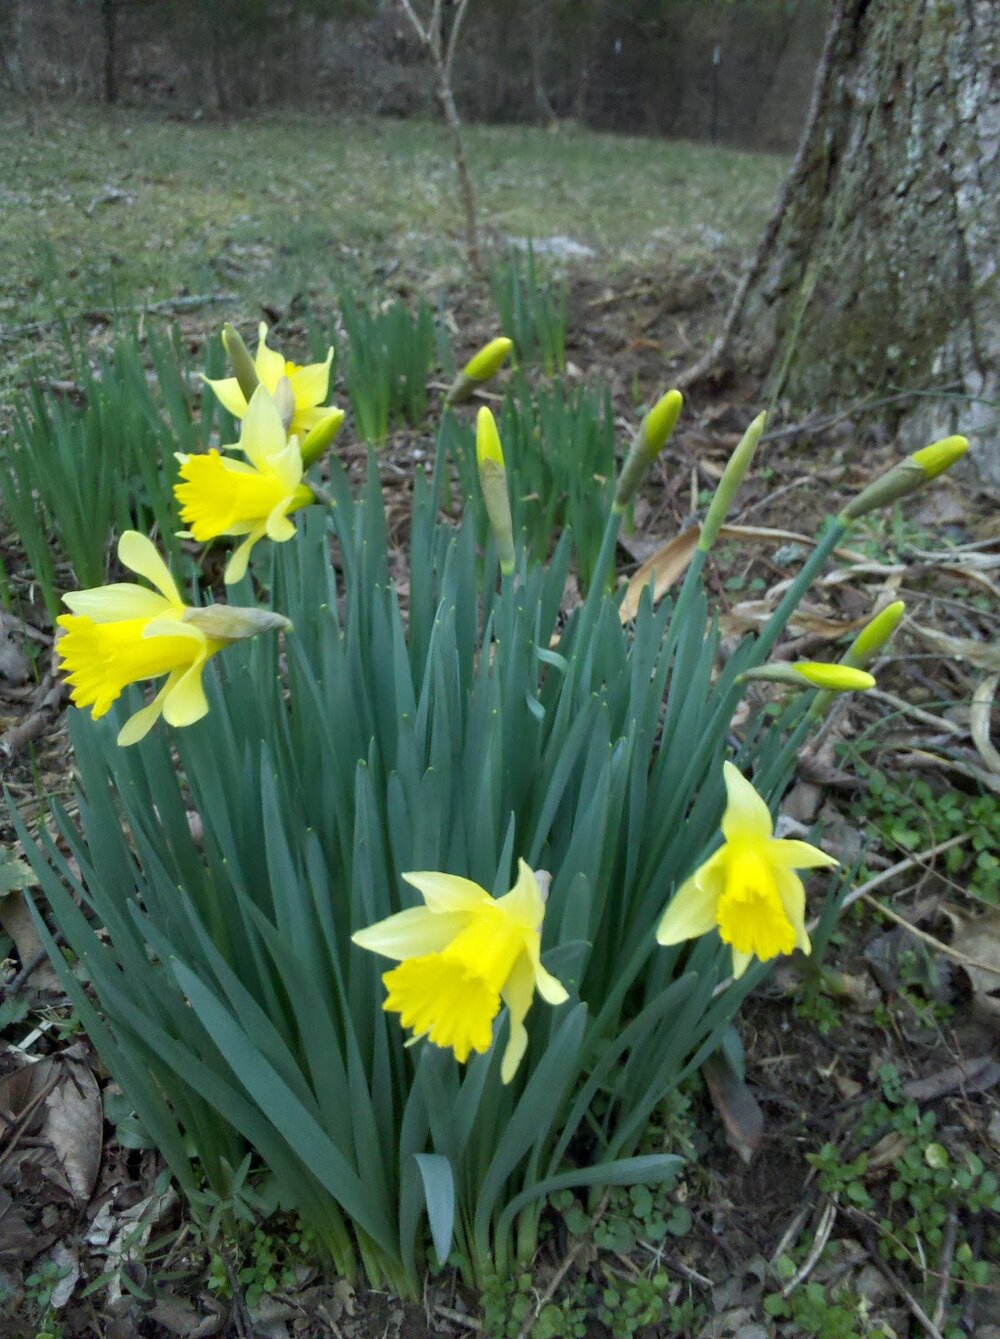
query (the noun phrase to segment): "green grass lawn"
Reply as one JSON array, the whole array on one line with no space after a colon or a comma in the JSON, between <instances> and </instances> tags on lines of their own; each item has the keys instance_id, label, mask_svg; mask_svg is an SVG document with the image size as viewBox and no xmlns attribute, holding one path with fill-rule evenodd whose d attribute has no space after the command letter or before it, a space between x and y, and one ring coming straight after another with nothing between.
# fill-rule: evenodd
<instances>
[{"instance_id":1,"label":"green grass lawn","mask_svg":"<svg viewBox=\"0 0 1000 1339\"><path fill-rule=\"evenodd\" d=\"M53 315L196 293L233 292L259 303L285 303L295 294L322 299L342 276L360 283L449 281L461 277L461 231L453 167L446 130L431 123L276 115L234 123L184 122L129 110L113 112L71 103L44 107L29 131L22 106L0 103L0 233L6 270L0 296L0 331ZM703 263L717 253L745 250L762 227L785 166L783 158L678 142L536 128L470 126L466 135L486 239L500 247L507 237L566 235L598 253L589 263L602 273L624 268Z\"/></svg>"}]
</instances>

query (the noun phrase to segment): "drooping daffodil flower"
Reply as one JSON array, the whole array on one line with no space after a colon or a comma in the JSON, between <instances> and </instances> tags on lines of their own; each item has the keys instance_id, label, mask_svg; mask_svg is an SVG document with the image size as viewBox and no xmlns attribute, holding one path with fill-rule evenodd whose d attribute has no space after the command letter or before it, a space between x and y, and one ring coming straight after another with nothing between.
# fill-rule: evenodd
<instances>
[{"instance_id":1,"label":"drooping daffodil flower","mask_svg":"<svg viewBox=\"0 0 1000 1339\"><path fill-rule=\"evenodd\" d=\"M502 1082L510 1083L527 1047L526 1017L536 990L547 1003L558 1006L569 998L565 989L540 963L541 928L545 906L537 877L522 859L517 881L511 892L497 899L471 880L440 872L407 873L401 876L422 894L425 905L399 912L351 936L355 944L401 963L382 977L388 992L383 1009L400 1014L401 1025L440 1047L452 1050L462 1064L472 1052L485 1053L492 1044L493 1022L505 1002L509 1012L510 1034L501 1065Z\"/></svg>"},{"instance_id":2,"label":"drooping daffodil flower","mask_svg":"<svg viewBox=\"0 0 1000 1339\"><path fill-rule=\"evenodd\" d=\"M167 675L167 680L151 702L133 715L120 730L117 743L124 746L138 742L162 715L171 726L190 726L208 711L201 675L209 658L232 641L291 624L282 616L255 609L186 606L162 557L148 538L132 530L121 535L117 553L122 564L151 583L155 591L135 583L116 583L63 596L71 613L58 616L57 623L65 632L55 645L77 709L91 707L94 720L105 714L127 685Z\"/></svg>"},{"instance_id":3,"label":"drooping daffodil flower","mask_svg":"<svg viewBox=\"0 0 1000 1339\"><path fill-rule=\"evenodd\" d=\"M245 573L253 546L265 535L277 543L290 539L296 530L288 514L315 501L313 492L303 481L303 464L297 437L286 438L279 408L263 384L254 391L242 423L239 447L247 458L246 463L212 450L201 454L179 455L181 481L174 490L188 534L201 544L222 536L246 536L230 557L223 577L228 585L241 579Z\"/></svg>"},{"instance_id":4,"label":"drooping daffodil flower","mask_svg":"<svg viewBox=\"0 0 1000 1339\"><path fill-rule=\"evenodd\" d=\"M334 352L331 346L324 362L306 365L299 365L286 360L282 354L266 345L268 326L262 321L258 329L258 346L253 366L260 384L273 396L282 378L287 378L294 403L294 408L288 430L302 440L332 414L341 413L333 406L323 404L329 389L330 373ZM243 418L248 409L248 397L236 376L229 378L214 380L202 377L226 409L236 418Z\"/></svg>"},{"instance_id":5,"label":"drooping daffodil flower","mask_svg":"<svg viewBox=\"0 0 1000 1339\"><path fill-rule=\"evenodd\" d=\"M723 764L728 803L721 824L725 843L682 884L668 905L655 935L661 945L673 945L717 929L723 941L732 947L733 977L740 978L754 956L763 962L798 948L808 955L811 947L805 923L805 890L796 870L836 866L839 862L807 842L774 838L770 812L762 798L731 762Z\"/></svg>"}]
</instances>

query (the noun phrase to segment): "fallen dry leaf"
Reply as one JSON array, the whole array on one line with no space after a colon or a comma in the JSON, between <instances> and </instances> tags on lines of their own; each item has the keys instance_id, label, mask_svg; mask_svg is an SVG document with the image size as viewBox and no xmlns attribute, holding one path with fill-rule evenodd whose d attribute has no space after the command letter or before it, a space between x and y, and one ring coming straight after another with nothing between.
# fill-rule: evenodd
<instances>
[{"instance_id":1,"label":"fallen dry leaf","mask_svg":"<svg viewBox=\"0 0 1000 1339\"><path fill-rule=\"evenodd\" d=\"M749 1163L760 1146L763 1136L763 1116L762 1111L745 1080L741 1079L724 1053L719 1051L703 1064L702 1070L711 1098L723 1122L728 1141L744 1162Z\"/></svg>"},{"instance_id":2,"label":"fallen dry leaf","mask_svg":"<svg viewBox=\"0 0 1000 1339\"><path fill-rule=\"evenodd\" d=\"M991 714L998 685L1000 685L1000 671L989 676L978 685L972 698L970 710L970 731L973 741L985 764L991 771L1000 775L1000 754L991 742L990 735L990 726Z\"/></svg>"},{"instance_id":3,"label":"fallen dry leaf","mask_svg":"<svg viewBox=\"0 0 1000 1339\"><path fill-rule=\"evenodd\" d=\"M984 1014L1000 1022L1000 911L991 911L979 916L969 916L952 906L943 903L941 909L951 921L953 929L951 948L962 956L958 964L969 978L976 1004Z\"/></svg>"}]
</instances>

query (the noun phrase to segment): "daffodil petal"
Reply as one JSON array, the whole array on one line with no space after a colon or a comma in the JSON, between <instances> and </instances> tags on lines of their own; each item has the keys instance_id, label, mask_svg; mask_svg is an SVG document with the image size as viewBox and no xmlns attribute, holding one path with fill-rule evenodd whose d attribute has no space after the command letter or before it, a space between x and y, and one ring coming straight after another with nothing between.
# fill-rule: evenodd
<instances>
[{"instance_id":1,"label":"daffodil petal","mask_svg":"<svg viewBox=\"0 0 1000 1339\"><path fill-rule=\"evenodd\" d=\"M116 741L119 746L126 747L139 742L150 731L162 714L165 697L172 690L183 675L183 671L173 671L151 702L132 715L121 728Z\"/></svg>"},{"instance_id":2,"label":"daffodil petal","mask_svg":"<svg viewBox=\"0 0 1000 1339\"><path fill-rule=\"evenodd\" d=\"M174 611L170 613L151 619L142 631L142 639L158 637L184 637L201 644L205 643L206 639L205 634L195 626L180 619Z\"/></svg>"},{"instance_id":3,"label":"daffodil petal","mask_svg":"<svg viewBox=\"0 0 1000 1339\"><path fill-rule=\"evenodd\" d=\"M297 407L304 409L319 406L326 396L329 388L330 372L334 352L331 346L324 362L299 367L291 376L290 380Z\"/></svg>"},{"instance_id":4,"label":"daffodil petal","mask_svg":"<svg viewBox=\"0 0 1000 1339\"><path fill-rule=\"evenodd\" d=\"M830 868L838 866L838 861L818 848L800 840L777 839L769 843L767 850L767 858L773 866L783 869L797 869Z\"/></svg>"},{"instance_id":5,"label":"daffodil petal","mask_svg":"<svg viewBox=\"0 0 1000 1339\"><path fill-rule=\"evenodd\" d=\"M300 446L297 438L293 436L279 453L271 458L268 463L270 471L278 477L290 493L302 482L303 468Z\"/></svg>"},{"instance_id":6,"label":"daffodil petal","mask_svg":"<svg viewBox=\"0 0 1000 1339\"><path fill-rule=\"evenodd\" d=\"M268 330L266 323L261 322L258 329L259 335L258 350L254 361L256 370L261 383L273 394L279 380L285 373L285 360L280 353L268 347L266 341Z\"/></svg>"},{"instance_id":7,"label":"daffodil petal","mask_svg":"<svg viewBox=\"0 0 1000 1339\"><path fill-rule=\"evenodd\" d=\"M561 982L544 967L540 960L540 937L537 932L532 932L528 942L528 956L533 972L534 983L541 998L551 1005L559 1005L566 1002L569 998L568 992Z\"/></svg>"},{"instance_id":8,"label":"daffodil petal","mask_svg":"<svg viewBox=\"0 0 1000 1339\"><path fill-rule=\"evenodd\" d=\"M114 583L103 587L69 593L63 596L63 601L73 613L90 618L95 623L113 622L141 618L153 618L165 612L172 611L175 606L158 593L132 583Z\"/></svg>"},{"instance_id":9,"label":"daffodil petal","mask_svg":"<svg viewBox=\"0 0 1000 1339\"><path fill-rule=\"evenodd\" d=\"M401 877L420 892L424 898L427 908L436 913L457 912L472 912L493 900L484 888L468 879L445 873L428 871L403 873Z\"/></svg>"},{"instance_id":10,"label":"daffodil petal","mask_svg":"<svg viewBox=\"0 0 1000 1339\"><path fill-rule=\"evenodd\" d=\"M175 727L182 727L195 723L207 713L209 708L202 681L205 659L203 658L195 662L177 681L164 696L163 707L163 715L167 723Z\"/></svg>"},{"instance_id":11,"label":"daffodil petal","mask_svg":"<svg viewBox=\"0 0 1000 1339\"><path fill-rule=\"evenodd\" d=\"M204 383L209 386L225 409L236 418L242 418L247 409L247 401L236 377L217 380L212 380L203 376Z\"/></svg>"},{"instance_id":12,"label":"daffodil petal","mask_svg":"<svg viewBox=\"0 0 1000 1339\"><path fill-rule=\"evenodd\" d=\"M118 556L122 564L137 574L144 577L173 605L182 606L184 602L164 560L148 538L136 531L125 531L119 539Z\"/></svg>"},{"instance_id":13,"label":"daffodil petal","mask_svg":"<svg viewBox=\"0 0 1000 1339\"><path fill-rule=\"evenodd\" d=\"M732 951L732 975L734 980L739 980L746 971L752 960L753 955L745 953L733 948Z\"/></svg>"},{"instance_id":14,"label":"daffodil petal","mask_svg":"<svg viewBox=\"0 0 1000 1339\"><path fill-rule=\"evenodd\" d=\"M774 869L775 877L779 895L786 915L795 930L796 947L808 955L811 951L811 945L805 922L805 890L802 881L793 871L786 869Z\"/></svg>"},{"instance_id":15,"label":"daffodil petal","mask_svg":"<svg viewBox=\"0 0 1000 1339\"><path fill-rule=\"evenodd\" d=\"M771 837L773 830L772 818L766 804L751 784L732 763L727 761L723 766L724 777L727 793L727 805L721 826L726 840L763 840Z\"/></svg>"},{"instance_id":16,"label":"daffodil petal","mask_svg":"<svg viewBox=\"0 0 1000 1339\"><path fill-rule=\"evenodd\" d=\"M718 896L715 890L701 886L698 872L681 884L669 903L656 931L657 942L665 946L674 945L691 938L699 937L715 927Z\"/></svg>"},{"instance_id":17,"label":"daffodil petal","mask_svg":"<svg viewBox=\"0 0 1000 1339\"><path fill-rule=\"evenodd\" d=\"M497 905L527 929L535 932L541 924L544 916L544 903L538 883L533 871L523 859L519 859L517 880L513 888L497 901Z\"/></svg>"},{"instance_id":18,"label":"daffodil petal","mask_svg":"<svg viewBox=\"0 0 1000 1339\"><path fill-rule=\"evenodd\" d=\"M252 548L264 534L264 526L257 526L251 530L244 541L232 552L226 566L224 574L224 584L229 585L240 581L246 573Z\"/></svg>"},{"instance_id":19,"label":"daffodil petal","mask_svg":"<svg viewBox=\"0 0 1000 1339\"><path fill-rule=\"evenodd\" d=\"M243 420L239 445L253 466L263 472L267 471L273 458L285 451L287 439L278 408L272 396L262 384L254 392Z\"/></svg>"},{"instance_id":20,"label":"daffodil petal","mask_svg":"<svg viewBox=\"0 0 1000 1339\"><path fill-rule=\"evenodd\" d=\"M425 906L406 909L352 935L352 942L360 947L398 961L442 951L467 924L467 915L462 912L437 913Z\"/></svg>"},{"instance_id":21,"label":"daffodil petal","mask_svg":"<svg viewBox=\"0 0 1000 1339\"><path fill-rule=\"evenodd\" d=\"M275 542L284 542L292 538L295 532L294 523L287 517L286 510L289 504L289 499L285 499L273 508L267 519L265 528L268 538Z\"/></svg>"},{"instance_id":22,"label":"daffodil petal","mask_svg":"<svg viewBox=\"0 0 1000 1339\"><path fill-rule=\"evenodd\" d=\"M511 1081L526 1051L528 1036L525 1026L525 1019L532 1003L536 978L530 962L522 956L516 962L501 992L501 996L508 1008L509 1027L509 1038L501 1063L501 1080L505 1085Z\"/></svg>"}]
</instances>

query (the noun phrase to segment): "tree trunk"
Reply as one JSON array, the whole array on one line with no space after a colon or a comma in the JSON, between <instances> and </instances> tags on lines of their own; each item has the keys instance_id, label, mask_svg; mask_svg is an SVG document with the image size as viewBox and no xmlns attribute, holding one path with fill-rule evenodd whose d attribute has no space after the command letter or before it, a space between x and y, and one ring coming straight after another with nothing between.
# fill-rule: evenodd
<instances>
[{"instance_id":1,"label":"tree trunk","mask_svg":"<svg viewBox=\"0 0 1000 1339\"><path fill-rule=\"evenodd\" d=\"M900 394L885 421L898 430L906 449L957 430L971 437L983 478L1000 486L1000 449L984 430L995 423L1000 389L1000 307L997 274L1000 238L1000 10L994 0L838 0L807 127L773 222L736 298L714 356L727 352L769 374L770 389L800 409Z\"/></svg>"}]
</instances>

